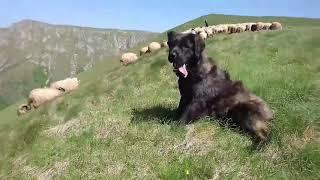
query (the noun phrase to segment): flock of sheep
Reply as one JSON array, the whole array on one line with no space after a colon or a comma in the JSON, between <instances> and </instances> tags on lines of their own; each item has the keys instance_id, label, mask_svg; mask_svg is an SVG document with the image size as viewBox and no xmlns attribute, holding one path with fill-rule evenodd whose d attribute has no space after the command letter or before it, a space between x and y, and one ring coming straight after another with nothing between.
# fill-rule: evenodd
<instances>
[{"instance_id":1,"label":"flock of sheep","mask_svg":"<svg viewBox=\"0 0 320 180\"><path fill-rule=\"evenodd\" d=\"M145 55L143 54L154 52L159 50L159 49L168 47L167 41L163 41L162 43L155 42L151 42L148 46L142 47L140 50L140 56ZM120 61L122 64L122 65L126 66L135 62L138 60L138 55L134 53L130 52L126 53L124 53L121 57Z\"/></svg>"},{"instance_id":2,"label":"flock of sheep","mask_svg":"<svg viewBox=\"0 0 320 180\"><path fill-rule=\"evenodd\" d=\"M32 110L32 108L37 108L44 104L64 95L78 89L80 81L76 78L69 78L62 80L51 83L49 88L41 88L33 89L30 93L28 99L28 103L26 104L21 105L18 109L18 115L26 114Z\"/></svg>"},{"instance_id":3,"label":"flock of sheep","mask_svg":"<svg viewBox=\"0 0 320 180\"><path fill-rule=\"evenodd\" d=\"M249 22L247 23L228 24L224 24L202 27L198 27L189 29L182 32L183 33L188 33L199 34L202 39L206 39L220 33L229 33L227 34L239 33L247 31L251 31L256 32L254 31L271 30L282 30L282 26L281 23L277 22L268 23L260 22L255 23ZM164 41L161 43L155 42L151 42L149 45L144 47L140 49L140 56L144 55L144 54L153 52L159 50L159 49L168 47L167 42L168 41ZM124 53L121 57L120 61L122 65L126 66L135 62L138 60L138 55L134 53L130 52L126 53Z\"/></svg>"},{"instance_id":4,"label":"flock of sheep","mask_svg":"<svg viewBox=\"0 0 320 180\"><path fill-rule=\"evenodd\" d=\"M24 114L30 112L33 108L37 108L42 105L68 93L77 89L78 89L80 81L76 78L67 78L67 79L51 83L49 88L41 88L35 89L30 92L27 104L24 104L19 107L18 112L19 115ZM198 27L186 30L181 33L188 33L199 34L201 38L206 39L220 33L228 33L230 34L235 33L239 33L247 31L275 30L282 30L282 25L278 22L266 23L260 22L255 23L248 23L228 24L224 24L202 27ZM147 53L151 53L159 50L162 48L167 48L168 46L167 41L163 41L162 43L156 42L152 42L147 46L140 49L140 56L141 56ZM120 62L126 66L135 62L138 60L138 55L129 51L128 53L124 53L121 57Z\"/></svg>"}]
</instances>

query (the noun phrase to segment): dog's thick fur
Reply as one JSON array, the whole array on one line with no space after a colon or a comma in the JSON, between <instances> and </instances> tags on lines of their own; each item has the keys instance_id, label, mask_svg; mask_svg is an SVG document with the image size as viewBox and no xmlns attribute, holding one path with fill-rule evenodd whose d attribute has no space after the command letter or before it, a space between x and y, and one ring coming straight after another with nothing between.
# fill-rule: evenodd
<instances>
[{"instance_id":1,"label":"dog's thick fur","mask_svg":"<svg viewBox=\"0 0 320 180\"><path fill-rule=\"evenodd\" d=\"M179 78L178 83L181 97L177 113L180 122L185 123L190 123L195 120L202 117L209 116L216 118L222 121L230 120L232 124L236 124L243 130L251 135L255 143L259 144L266 141L269 134L269 129L268 125L273 117L273 113L266 103L259 97L249 92L244 86L241 81L232 81L226 71L220 69L212 59L208 58L204 52L205 44L198 34L183 34L170 31L168 35L169 54L168 58L169 62L173 64L174 71ZM187 74L179 69L185 65Z\"/></svg>"}]
</instances>

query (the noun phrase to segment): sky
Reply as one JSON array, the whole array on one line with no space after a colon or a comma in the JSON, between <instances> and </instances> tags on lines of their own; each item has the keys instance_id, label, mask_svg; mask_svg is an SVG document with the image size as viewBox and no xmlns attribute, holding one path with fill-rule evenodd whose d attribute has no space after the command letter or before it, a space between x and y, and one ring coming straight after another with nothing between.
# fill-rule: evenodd
<instances>
[{"instance_id":1,"label":"sky","mask_svg":"<svg viewBox=\"0 0 320 180\"><path fill-rule=\"evenodd\" d=\"M63 24L102 28L112 28L127 29L144 30L156 32L161 32L203 15L214 13L217 14L242 15L259 16L280 16L301 17L320 18L320 0L0 0L0 27L8 27L13 23L25 19L31 19L54 24Z\"/></svg>"}]
</instances>

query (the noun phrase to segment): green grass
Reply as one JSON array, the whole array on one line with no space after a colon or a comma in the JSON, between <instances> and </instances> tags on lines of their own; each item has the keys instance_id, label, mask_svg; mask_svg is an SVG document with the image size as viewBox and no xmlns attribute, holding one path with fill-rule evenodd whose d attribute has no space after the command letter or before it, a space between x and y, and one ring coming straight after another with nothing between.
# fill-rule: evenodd
<instances>
[{"instance_id":1,"label":"green grass","mask_svg":"<svg viewBox=\"0 0 320 180\"><path fill-rule=\"evenodd\" d=\"M11 106L0 112L0 154L0 179L40 177L47 173L52 177L58 177L64 179L126 179L130 178L143 179L208 179L212 178L227 179L319 179L320 153L319 125L320 109L320 98L318 94L320 87L320 28L312 26L319 21L309 24L299 19L292 25L294 27L301 21L301 27L275 32L246 33L230 35L221 35L206 41L206 52L217 60L218 64L229 71L233 79L242 80L251 91L265 99L275 111L276 117L272 126L273 136L270 143L261 151L251 150L251 142L248 137L234 130L220 126L212 119L203 119L191 125L181 126L174 121L174 112L179 100L176 78L167 59L166 50L142 57L138 63L122 68L116 59L102 63L95 68L80 75L81 86L78 91L23 117L16 117L15 112L16 106ZM68 164L66 168L59 167L64 163Z\"/></svg>"}]
</instances>

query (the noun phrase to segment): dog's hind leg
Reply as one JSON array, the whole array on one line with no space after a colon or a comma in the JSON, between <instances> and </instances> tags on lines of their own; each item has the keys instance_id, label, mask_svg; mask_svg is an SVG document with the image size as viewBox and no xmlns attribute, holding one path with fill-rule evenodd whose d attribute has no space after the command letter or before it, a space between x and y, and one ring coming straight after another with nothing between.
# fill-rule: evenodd
<instances>
[{"instance_id":1,"label":"dog's hind leg","mask_svg":"<svg viewBox=\"0 0 320 180\"><path fill-rule=\"evenodd\" d=\"M268 123L262 120L257 119L256 118L252 124L252 127L255 134L255 137L254 142L256 146L258 146L266 142L269 136L270 131L268 127Z\"/></svg>"},{"instance_id":2,"label":"dog's hind leg","mask_svg":"<svg viewBox=\"0 0 320 180\"><path fill-rule=\"evenodd\" d=\"M267 140L269 136L270 131L268 126L269 126L267 122L259 118L258 116L254 115L249 115L245 121L243 123L245 127L241 127L244 129L250 134L252 139L255 146L259 146L267 142Z\"/></svg>"},{"instance_id":3,"label":"dog's hind leg","mask_svg":"<svg viewBox=\"0 0 320 180\"><path fill-rule=\"evenodd\" d=\"M243 107L237 107L237 109L232 111L232 121L238 125L242 131L248 134L252 140L254 146L258 147L259 146L265 144L268 138L269 134L268 123L260 118L259 117L256 113L251 111L251 110L246 108L242 106Z\"/></svg>"},{"instance_id":4,"label":"dog's hind leg","mask_svg":"<svg viewBox=\"0 0 320 180\"><path fill-rule=\"evenodd\" d=\"M268 139L270 134L269 125L270 122L273 117L273 114L269 107L262 101L262 99L256 96L252 96L249 101L243 102L236 106L232 111L232 119L239 123L241 128L248 133L252 137L254 145L259 146L266 143Z\"/></svg>"},{"instance_id":5,"label":"dog's hind leg","mask_svg":"<svg viewBox=\"0 0 320 180\"><path fill-rule=\"evenodd\" d=\"M271 121L274 117L273 111L271 109L261 98L253 94L250 94L250 100L248 104L250 104L249 107L251 104L252 114L251 120L252 122L252 127L255 133L255 137L257 137L254 142L258 145L262 144L260 143L265 143L269 140L270 136L270 131L269 126L271 122Z\"/></svg>"}]
</instances>

